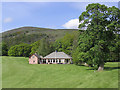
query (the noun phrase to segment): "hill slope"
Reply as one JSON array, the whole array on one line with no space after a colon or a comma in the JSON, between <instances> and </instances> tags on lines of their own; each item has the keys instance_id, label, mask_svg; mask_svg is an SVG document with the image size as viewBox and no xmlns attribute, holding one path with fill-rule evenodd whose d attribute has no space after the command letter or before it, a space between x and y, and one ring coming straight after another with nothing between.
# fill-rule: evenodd
<instances>
[{"instance_id":1,"label":"hill slope","mask_svg":"<svg viewBox=\"0 0 120 90\"><path fill-rule=\"evenodd\" d=\"M31 27L21 27L19 28L18 28L4 32L2 34L2 40L7 43L9 47L13 45L19 44L22 43L26 43L30 44L43 38L49 38L49 41L55 41L55 40L60 38L62 37L67 33L72 33L73 31L77 31L77 29L53 29L45 28Z\"/></svg>"}]
</instances>

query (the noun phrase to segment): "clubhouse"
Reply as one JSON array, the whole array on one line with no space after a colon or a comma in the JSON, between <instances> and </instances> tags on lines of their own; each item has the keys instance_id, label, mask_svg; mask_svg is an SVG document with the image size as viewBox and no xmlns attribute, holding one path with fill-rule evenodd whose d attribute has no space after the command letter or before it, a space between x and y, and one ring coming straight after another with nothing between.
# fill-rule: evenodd
<instances>
[{"instance_id":1,"label":"clubhouse","mask_svg":"<svg viewBox=\"0 0 120 90\"><path fill-rule=\"evenodd\" d=\"M69 64L74 63L72 61L72 57L63 52L59 52L55 51L56 52L53 52L48 55L44 57L37 55L36 53L30 56L29 59L29 64Z\"/></svg>"}]
</instances>

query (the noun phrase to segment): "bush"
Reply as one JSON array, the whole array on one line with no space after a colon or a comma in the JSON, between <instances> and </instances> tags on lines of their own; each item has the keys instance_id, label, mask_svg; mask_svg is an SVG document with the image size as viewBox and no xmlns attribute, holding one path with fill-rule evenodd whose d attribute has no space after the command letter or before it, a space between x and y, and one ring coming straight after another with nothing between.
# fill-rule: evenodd
<instances>
[{"instance_id":1,"label":"bush","mask_svg":"<svg viewBox=\"0 0 120 90\"><path fill-rule=\"evenodd\" d=\"M9 49L8 54L10 56L24 56L28 57L31 51L31 46L28 44L23 43L18 45L13 46Z\"/></svg>"}]
</instances>

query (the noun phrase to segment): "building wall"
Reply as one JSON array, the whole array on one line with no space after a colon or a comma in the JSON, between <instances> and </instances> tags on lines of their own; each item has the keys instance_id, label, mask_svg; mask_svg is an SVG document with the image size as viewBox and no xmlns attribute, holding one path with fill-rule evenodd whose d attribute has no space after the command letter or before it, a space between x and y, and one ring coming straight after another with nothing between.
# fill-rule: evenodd
<instances>
[{"instance_id":1,"label":"building wall","mask_svg":"<svg viewBox=\"0 0 120 90\"><path fill-rule=\"evenodd\" d=\"M46 62L44 62L44 64L47 63L45 64L50 64L50 63L53 64L61 63L64 64L70 64L72 61L72 59L69 59L67 63L66 61L67 60L63 58L63 60L61 57L61 59L42 59L39 61L40 63L39 64L43 64L43 62L44 60L46 60ZM29 59L29 64L38 64L38 59L35 55L32 55ZM48 60L50 60L50 62L48 62ZM52 61L55 60L55 62ZM62 61L60 62L59 60L60 60Z\"/></svg>"},{"instance_id":2,"label":"building wall","mask_svg":"<svg viewBox=\"0 0 120 90\"><path fill-rule=\"evenodd\" d=\"M54 59L55 58L51 59L53 58L49 59L46 59L46 63L50 64L50 63L54 64L61 63L65 64L65 59ZM54 60L56 61L54 62L53 60ZM62 61L60 62L59 60L60 60ZM49 62L47 61L49 60Z\"/></svg>"},{"instance_id":3,"label":"building wall","mask_svg":"<svg viewBox=\"0 0 120 90\"><path fill-rule=\"evenodd\" d=\"M34 55L32 55L29 59L29 64L38 64L38 58Z\"/></svg>"}]
</instances>

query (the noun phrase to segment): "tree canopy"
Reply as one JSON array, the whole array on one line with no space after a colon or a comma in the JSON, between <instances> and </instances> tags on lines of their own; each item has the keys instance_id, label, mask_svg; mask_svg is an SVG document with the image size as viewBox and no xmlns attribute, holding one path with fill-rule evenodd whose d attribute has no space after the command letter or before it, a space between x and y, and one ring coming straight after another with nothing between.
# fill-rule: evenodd
<instances>
[{"instance_id":1,"label":"tree canopy","mask_svg":"<svg viewBox=\"0 0 120 90\"><path fill-rule=\"evenodd\" d=\"M53 47L52 43L51 43L45 38L44 38L40 40L35 42L30 46L32 46L31 51L30 55L31 54L37 53L39 55L45 56L55 50L53 49L55 48L51 48Z\"/></svg>"},{"instance_id":2,"label":"tree canopy","mask_svg":"<svg viewBox=\"0 0 120 90\"><path fill-rule=\"evenodd\" d=\"M76 40L79 35L79 32L77 31L75 31L71 34L67 33L65 36L58 40L56 40L54 44L55 50L65 52L67 54L72 55L72 52L75 46L77 41Z\"/></svg>"},{"instance_id":3,"label":"tree canopy","mask_svg":"<svg viewBox=\"0 0 120 90\"><path fill-rule=\"evenodd\" d=\"M112 42L115 42L116 34L117 33L118 33L120 25L120 10L117 8L113 6L114 7L108 7L104 5L102 5L98 3L92 3L94 4L90 4L86 7L86 11L85 11L80 15L79 19L80 23L81 21L85 21L83 23L79 25L79 28L87 27L87 28L82 35L79 36L78 45L76 52L78 52L77 56L78 60L76 62L80 61L87 62L90 66L98 65L98 70L102 70L104 69L104 65L110 55L110 47L112 46Z\"/></svg>"},{"instance_id":4,"label":"tree canopy","mask_svg":"<svg viewBox=\"0 0 120 90\"><path fill-rule=\"evenodd\" d=\"M1 52L0 53L0 55L5 56L9 55L8 54L8 47L6 43L5 42L1 42L0 44L2 48L0 48L1 50L0 51L3 51Z\"/></svg>"},{"instance_id":5,"label":"tree canopy","mask_svg":"<svg viewBox=\"0 0 120 90\"><path fill-rule=\"evenodd\" d=\"M10 56L24 56L28 57L29 55L31 50L31 46L29 44L23 43L18 45L13 46L9 49L8 54Z\"/></svg>"}]
</instances>

